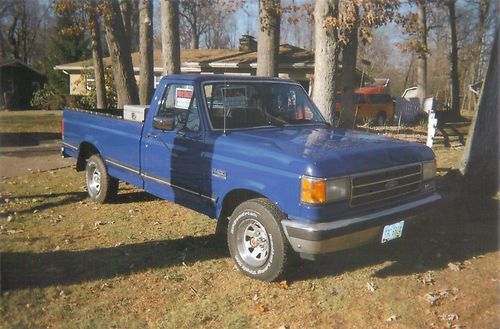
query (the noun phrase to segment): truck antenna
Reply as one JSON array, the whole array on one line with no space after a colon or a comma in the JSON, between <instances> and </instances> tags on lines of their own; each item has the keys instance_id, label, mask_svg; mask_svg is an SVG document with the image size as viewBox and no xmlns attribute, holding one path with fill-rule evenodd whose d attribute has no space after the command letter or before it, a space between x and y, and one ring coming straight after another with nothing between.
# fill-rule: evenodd
<instances>
[{"instance_id":1,"label":"truck antenna","mask_svg":"<svg viewBox=\"0 0 500 329\"><path fill-rule=\"evenodd\" d=\"M227 83L225 73L225 66L224 69L224 88L222 89L223 97L223 135L225 136L227 135L226 130L226 119L227 115L226 110L226 94L225 89L226 91Z\"/></svg>"}]
</instances>

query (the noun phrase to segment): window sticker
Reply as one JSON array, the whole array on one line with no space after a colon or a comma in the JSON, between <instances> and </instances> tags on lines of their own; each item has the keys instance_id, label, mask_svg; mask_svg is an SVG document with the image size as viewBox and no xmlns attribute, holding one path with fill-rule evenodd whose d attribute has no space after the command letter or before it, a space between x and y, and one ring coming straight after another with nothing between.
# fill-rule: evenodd
<instances>
[{"instance_id":1,"label":"window sticker","mask_svg":"<svg viewBox=\"0 0 500 329\"><path fill-rule=\"evenodd\" d=\"M222 88L223 98L224 105L227 107L247 107L247 89L244 87L224 87L226 88Z\"/></svg>"},{"instance_id":2,"label":"window sticker","mask_svg":"<svg viewBox=\"0 0 500 329\"><path fill-rule=\"evenodd\" d=\"M178 109L188 109L191 102L191 99L193 95L193 91L191 89L183 88L176 88L175 93L175 100L174 107Z\"/></svg>"}]
</instances>

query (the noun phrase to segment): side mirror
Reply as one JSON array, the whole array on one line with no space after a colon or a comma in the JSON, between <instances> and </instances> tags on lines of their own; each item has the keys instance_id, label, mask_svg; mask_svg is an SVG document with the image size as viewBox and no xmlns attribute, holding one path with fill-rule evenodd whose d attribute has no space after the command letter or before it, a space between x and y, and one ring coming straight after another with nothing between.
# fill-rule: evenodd
<instances>
[{"instance_id":1,"label":"side mirror","mask_svg":"<svg viewBox=\"0 0 500 329\"><path fill-rule=\"evenodd\" d=\"M163 130L170 131L174 129L175 116L169 117L161 117L155 116L153 119L153 128L160 130Z\"/></svg>"}]
</instances>

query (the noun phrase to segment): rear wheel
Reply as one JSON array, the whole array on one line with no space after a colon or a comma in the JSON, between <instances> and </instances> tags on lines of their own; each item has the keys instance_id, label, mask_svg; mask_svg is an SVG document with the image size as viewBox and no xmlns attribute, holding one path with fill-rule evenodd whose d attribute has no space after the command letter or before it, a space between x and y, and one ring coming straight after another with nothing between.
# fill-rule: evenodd
<instances>
[{"instance_id":1,"label":"rear wheel","mask_svg":"<svg viewBox=\"0 0 500 329\"><path fill-rule=\"evenodd\" d=\"M89 196L93 201L100 204L108 202L114 197L116 196L118 189L118 180L108 175L107 169L100 155L94 154L87 160L85 178L86 176L86 185Z\"/></svg>"},{"instance_id":2,"label":"rear wheel","mask_svg":"<svg viewBox=\"0 0 500 329\"><path fill-rule=\"evenodd\" d=\"M227 234L229 250L232 257L235 261L236 265L241 272L251 277L265 281L273 281L279 278L283 272L286 266L289 254L289 245L284 234L280 221L285 217L276 207L273 203L266 199L259 198L250 200L243 203L235 209L229 221L229 225Z\"/></svg>"}]
</instances>

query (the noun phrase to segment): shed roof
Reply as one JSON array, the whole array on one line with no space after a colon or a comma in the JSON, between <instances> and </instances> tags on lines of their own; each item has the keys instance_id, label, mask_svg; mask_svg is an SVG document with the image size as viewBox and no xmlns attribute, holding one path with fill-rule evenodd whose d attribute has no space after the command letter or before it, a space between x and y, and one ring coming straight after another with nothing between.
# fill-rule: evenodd
<instances>
[{"instance_id":1,"label":"shed roof","mask_svg":"<svg viewBox=\"0 0 500 329\"><path fill-rule=\"evenodd\" d=\"M44 76L44 74L39 71L31 66L18 59L6 59L8 60L0 61L0 68L11 66L12 67L22 67L28 69L41 76Z\"/></svg>"}]
</instances>

